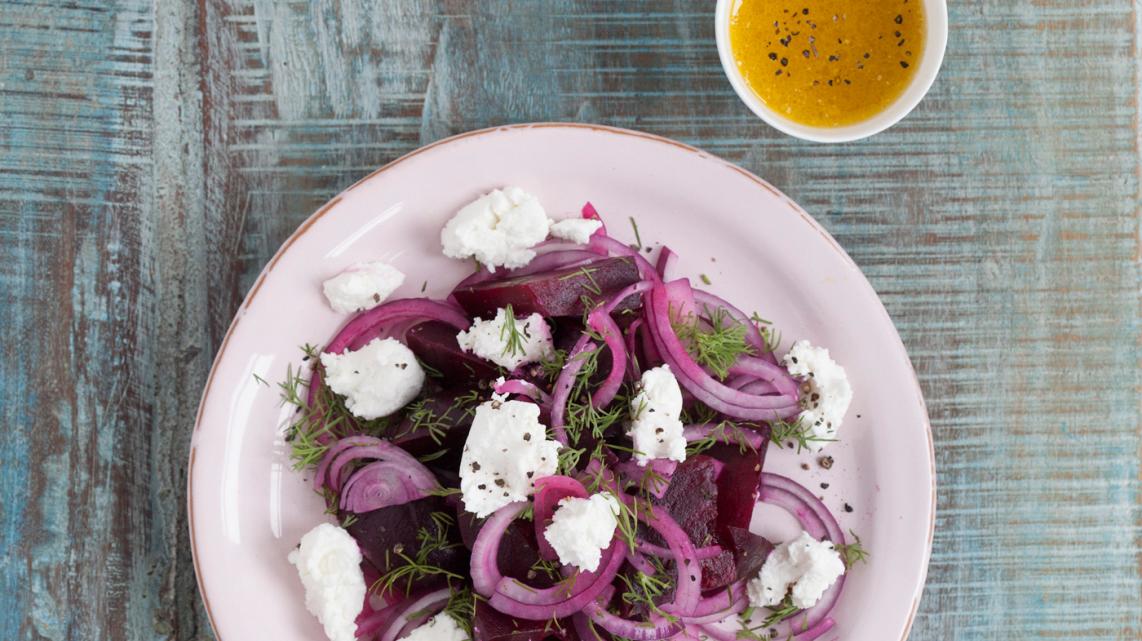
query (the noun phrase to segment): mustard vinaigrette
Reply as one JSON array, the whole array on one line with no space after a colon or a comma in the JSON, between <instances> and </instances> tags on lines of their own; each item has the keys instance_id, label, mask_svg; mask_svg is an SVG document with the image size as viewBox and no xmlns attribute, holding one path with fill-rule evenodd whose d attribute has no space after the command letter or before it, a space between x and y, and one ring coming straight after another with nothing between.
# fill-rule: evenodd
<instances>
[{"instance_id":1,"label":"mustard vinaigrette","mask_svg":"<svg viewBox=\"0 0 1142 641\"><path fill-rule=\"evenodd\" d=\"M912 81L924 49L925 19L922 0L737 0L733 7L729 26L730 43L735 61L746 82L768 107L797 123L819 127L834 127L859 123L884 110L901 95Z\"/></svg>"}]
</instances>

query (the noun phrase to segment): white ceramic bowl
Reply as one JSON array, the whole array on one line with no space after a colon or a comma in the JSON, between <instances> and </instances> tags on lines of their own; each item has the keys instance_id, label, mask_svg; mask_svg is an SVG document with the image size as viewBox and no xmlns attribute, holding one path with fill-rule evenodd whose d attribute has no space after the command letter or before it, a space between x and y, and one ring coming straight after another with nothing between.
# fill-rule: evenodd
<instances>
[{"instance_id":1,"label":"white ceramic bowl","mask_svg":"<svg viewBox=\"0 0 1142 641\"><path fill-rule=\"evenodd\" d=\"M767 106L752 89L740 72L734 59L730 42L729 28L733 7L742 0L718 0L715 13L715 26L716 40L721 64L736 93L753 112L770 125L786 134L810 141L832 143L853 141L881 132L904 118L921 100L934 82L942 63L948 36L947 0L923 0L926 17L926 42L919 67L910 85L900 97L885 109L869 119L850 125L838 127L819 127L806 125L790 120Z\"/></svg>"}]
</instances>

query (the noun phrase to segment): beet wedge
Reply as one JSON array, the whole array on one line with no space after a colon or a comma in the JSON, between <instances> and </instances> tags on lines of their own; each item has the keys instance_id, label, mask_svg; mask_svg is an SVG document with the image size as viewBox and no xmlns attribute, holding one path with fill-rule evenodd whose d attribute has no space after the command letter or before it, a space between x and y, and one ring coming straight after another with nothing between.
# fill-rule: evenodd
<instances>
[{"instance_id":1,"label":"beet wedge","mask_svg":"<svg viewBox=\"0 0 1142 641\"><path fill-rule=\"evenodd\" d=\"M715 459L704 455L698 455L689 458L676 468L669 487L661 499L655 501L656 506L662 506L687 534L696 547L721 545L725 548L720 555L702 561L702 580L701 587L703 591L724 587L734 581L737 572L734 555L718 532L719 508L719 491L718 478L724 465ZM656 533L651 532L646 536L650 542L660 545L665 544Z\"/></svg>"},{"instance_id":2,"label":"beet wedge","mask_svg":"<svg viewBox=\"0 0 1142 641\"><path fill-rule=\"evenodd\" d=\"M454 510L442 497L429 497L400 505L387 507L359 514L346 528L358 544L364 557L383 574L408 563L402 555L415 559L422 549L423 541L420 531L425 528L440 528L449 521L433 517L434 512L450 516ZM461 544L458 528L450 524L441 531L431 533L440 537L422 564L460 576L466 576L470 563L469 551ZM415 578L411 581L399 581L392 587L404 593L443 587L449 583L449 575L437 573Z\"/></svg>"},{"instance_id":3,"label":"beet wedge","mask_svg":"<svg viewBox=\"0 0 1142 641\"><path fill-rule=\"evenodd\" d=\"M537 313L545 317L578 316L584 312L584 300L594 303L607 298L623 288L640 280L638 269L630 258L606 258L582 266L500 280L472 284L455 290L452 294L469 315L489 318L495 315L497 309L511 305L514 313L519 316ZM630 308L637 305L637 297L632 297L622 303L618 309Z\"/></svg>"},{"instance_id":4,"label":"beet wedge","mask_svg":"<svg viewBox=\"0 0 1142 641\"><path fill-rule=\"evenodd\" d=\"M447 324L435 321L417 324L406 332L405 342L423 364L442 375L440 380L452 386L496 379L500 374L499 370L488 361L461 349L457 341L457 329Z\"/></svg>"}]
</instances>

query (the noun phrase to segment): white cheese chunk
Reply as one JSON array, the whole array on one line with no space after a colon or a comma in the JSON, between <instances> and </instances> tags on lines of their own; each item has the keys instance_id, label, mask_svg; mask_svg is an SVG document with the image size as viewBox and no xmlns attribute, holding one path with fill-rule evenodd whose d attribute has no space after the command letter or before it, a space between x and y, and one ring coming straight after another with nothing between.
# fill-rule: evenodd
<instances>
[{"instance_id":1,"label":"white cheese chunk","mask_svg":"<svg viewBox=\"0 0 1142 641\"><path fill-rule=\"evenodd\" d=\"M458 334L457 341L462 349L488 360L509 370L513 370L522 364L532 363L551 358L554 353L551 331L543 317L536 313L522 319L511 317L511 328L506 310L500 307L494 319L486 321L477 317L469 329Z\"/></svg>"},{"instance_id":2,"label":"white cheese chunk","mask_svg":"<svg viewBox=\"0 0 1142 641\"><path fill-rule=\"evenodd\" d=\"M635 461L644 467L650 459L669 459L681 462L686 459L686 444L683 425L680 419L683 401L680 386L667 364L643 372L636 394L630 402L632 420L628 434L632 438Z\"/></svg>"},{"instance_id":3,"label":"white cheese chunk","mask_svg":"<svg viewBox=\"0 0 1142 641\"><path fill-rule=\"evenodd\" d=\"M777 546L766 559L758 575L748 583L747 589L751 604L756 607L773 606L781 602L792 587L792 604L801 610L817 604L823 594L845 571L844 562L833 544L828 541L818 541L805 531L798 538Z\"/></svg>"},{"instance_id":4,"label":"white cheese chunk","mask_svg":"<svg viewBox=\"0 0 1142 641\"><path fill-rule=\"evenodd\" d=\"M297 549L289 553L288 561L296 567L305 591L305 606L323 625L326 636L332 641L355 641L357 628L355 620L362 610L366 593L366 586L361 566L362 556L357 543L347 531L333 524L322 523L303 536Z\"/></svg>"},{"instance_id":5,"label":"white cheese chunk","mask_svg":"<svg viewBox=\"0 0 1142 641\"><path fill-rule=\"evenodd\" d=\"M383 262L369 262L356 265L323 282L323 291L331 307L337 312L350 313L372 309L389 297L405 281L405 275L393 266Z\"/></svg>"},{"instance_id":6,"label":"white cheese chunk","mask_svg":"<svg viewBox=\"0 0 1142 641\"><path fill-rule=\"evenodd\" d=\"M543 207L534 196L517 187L508 187L484 195L459 210L441 231L441 239L444 254L449 257L462 259L473 257L493 271L497 267L517 268L526 265L535 255L532 247L545 240L549 233L550 222Z\"/></svg>"},{"instance_id":7,"label":"white cheese chunk","mask_svg":"<svg viewBox=\"0 0 1142 641\"><path fill-rule=\"evenodd\" d=\"M534 492L534 483L537 479L555 474L560 446L557 441L547 439L546 427L539 422L540 406L528 402L504 400L503 396L493 394L492 399L478 406L464 447L459 471L462 499L466 510L482 518L510 503L524 500Z\"/></svg>"},{"instance_id":8,"label":"white cheese chunk","mask_svg":"<svg viewBox=\"0 0 1142 641\"><path fill-rule=\"evenodd\" d=\"M602 224L601 220L582 218L569 218L556 221L551 224L550 232L553 237L573 242L579 244L587 244L593 234L601 228Z\"/></svg>"},{"instance_id":9,"label":"white cheese chunk","mask_svg":"<svg viewBox=\"0 0 1142 641\"><path fill-rule=\"evenodd\" d=\"M453 617L445 613L439 613L420 626L413 629L402 641L468 641L468 635L457 623Z\"/></svg>"},{"instance_id":10,"label":"white cheese chunk","mask_svg":"<svg viewBox=\"0 0 1142 641\"><path fill-rule=\"evenodd\" d=\"M813 346L805 339L795 343L784 357L783 362L790 374L802 380L800 397L803 410L799 416L801 424L809 428L810 436L808 441L815 451L820 451L830 442L836 440L838 431L853 397L853 392L844 369L832 360L827 349Z\"/></svg>"},{"instance_id":11,"label":"white cheese chunk","mask_svg":"<svg viewBox=\"0 0 1142 641\"><path fill-rule=\"evenodd\" d=\"M347 408L356 416L366 419L373 419L390 415L403 407L418 395L425 381L425 373L411 350L394 338L376 338L359 349L338 354L326 353L321 354L321 362L324 369L324 379L333 391L345 397Z\"/></svg>"},{"instance_id":12,"label":"white cheese chunk","mask_svg":"<svg viewBox=\"0 0 1142 641\"><path fill-rule=\"evenodd\" d=\"M561 500L552 517L552 523L544 530L544 537L556 552L561 564L574 566L584 571L593 572L598 569L602 552L611 544L618 523L619 505L617 499L609 493L603 492L585 498L569 497Z\"/></svg>"}]
</instances>

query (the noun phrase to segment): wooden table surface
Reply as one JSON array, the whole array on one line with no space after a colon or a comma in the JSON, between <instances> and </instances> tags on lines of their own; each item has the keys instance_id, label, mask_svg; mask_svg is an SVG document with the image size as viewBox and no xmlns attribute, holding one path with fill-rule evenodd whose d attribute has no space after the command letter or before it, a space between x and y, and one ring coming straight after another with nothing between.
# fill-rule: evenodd
<instances>
[{"instance_id":1,"label":"wooden table surface","mask_svg":"<svg viewBox=\"0 0 1142 641\"><path fill-rule=\"evenodd\" d=\"M1139 5L1129 0L981 0L951 3L951 36L942 73L925 102L900 125L865 142L833 146L799 142L764 126L744 108L722 75L713 40L713 1L621 1L305 0L6 0L0 7L0 417L0 639L210 639L211 633L197 596L188 542L184 487L192 419L214 352L247 287L284 238L324 201L374 168L418 146L464 130L511 122L572 119L635 128L683 140L739 163L786 191L829 229L868 275L899 327L925 391L935 432L939 504L932 563L912 639L1142 639L1142 505L1140 501Z\"/></svg>"}]
</instances>

